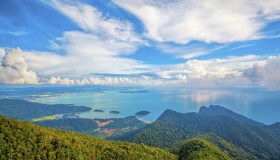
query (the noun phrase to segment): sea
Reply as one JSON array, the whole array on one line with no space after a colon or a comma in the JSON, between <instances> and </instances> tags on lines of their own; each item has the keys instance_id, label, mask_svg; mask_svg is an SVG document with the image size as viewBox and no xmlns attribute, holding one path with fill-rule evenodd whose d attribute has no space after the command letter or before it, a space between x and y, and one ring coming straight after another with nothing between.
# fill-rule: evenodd
<instances>
[{"instance_id":1,"label":"sea","mask_svg":"<svg viewBox=\"0 0 280 160\"><path fill-rule=\"evenodd\" d=\"M118 118L135 115L138 111L149 111L150 114L140 117L142 120L153 122L167 109L171 109L180 112L198 112L201 106L220 105L254 120L267 124L271 124L276 122L280 122L280 91L271 91L263 89L251 89L246 88L240 89L233 88L213 89L199 88L201 89L193 88L156 87L114 86L102 86L86 85L74 86L52 85L0 85L0 98L8 98L23 99L48 104L69 104L87 106L92 108L92 110L87 112L78 113L78 117L89 118ZM112 114L111 111L119 111L119 114ZM103 110L103 112L94 112L94 110Z\"/></svg>"}]
</instances>

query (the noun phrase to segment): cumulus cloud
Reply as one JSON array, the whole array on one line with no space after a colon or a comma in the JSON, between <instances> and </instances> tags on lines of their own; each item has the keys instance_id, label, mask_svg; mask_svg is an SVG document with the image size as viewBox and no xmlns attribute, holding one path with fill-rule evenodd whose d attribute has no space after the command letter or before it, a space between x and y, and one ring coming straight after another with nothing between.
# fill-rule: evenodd
<instances>
[{"instance_id":1,"label":"cumulus cloud","mask_svg":"<svg viewBox=\"0 0 280 160\"><path fill-rule=\"evenodd\" d=\"M162 84L166 84L169 82L163 82L163 81L159 79L155 79L151 77L144 76L136 78L134 77L130 77L128 74L127 76L117 77L112 76L110 77L86 77L78 79L71 78L65 77L64 78L56 76L57 77L51 77L48 82L49 84L53 84L72 85L120 85L127 86L131 85L135 86L136 85L155 86L161 86Z\"/></svg>"},{"instance_id":2,"label":"cumulus cloud","mask_svg":"<svg viewBox=\"0 0 280 160\"><path fill-rule=\"evenodd\" d=\"M104 15L93 6L79 1L57 0L52 0L50 1L42 1L44 2L58 11L76 23L80 30L65 31L62 36L52 41L52 46L57 52L61 52L64 54L60 54L32 51L26 52L26 59L32 69L41 75L46 76L80 76L92 73L109 73L113 74L142 72L152 67L140 61L125 57L135 52L139 45L146 44L139 35L134 32L133 25L126 21L108 17Z\"/></svg>"},{"instance_id":3,"label":"cumulus cloud","mask_svg":"<svg viewBox=\"0 0 280 160\"><path fill-rule=\"evenodd\" d=\"M84 84L107 85L134 85L157 86L169 86L194 87L204 87L208 88L215 87L252 87L251 80L244 76L242 74L245 69L250 68L254 63L263 64L266 62L261 57L253 55L246 55L248 56L236 57L229 57L225 59L196 60L189 60L183 64L170 66L161 68L159 71L147 74L128 75L113 76L115 75L107 76L93 76L79 79L64 77L65 78L57 77L53 77L49 79L48 84L63 84L67 85L78 84Z\"/></svg>"},{"instance_id":4,"label":"cumulus cloud","mask_svg":"<svg viewBox=\"0 0 280 160\"><path fill-rule=\"evenodd\" d=\"M173 65L174 66L169 66L157 72L156 73L157 78L165 80L162 84L166 85L167 82L169 86L177 86L195 88L211 88L216 87L214 88L229 87L255 87L251 80L247 78L247 77L243 75L243 71L247 69L252 67L256 63L262 65L266 63L266 61L264 57L253 55L246 55L248 56L233 57L229 57L222 59L196 60L198 59L188 60L186 63Z\"/></svg>"},{"instance_id":5,"label":"cumulus cloud","mask_svg":"<svg viewBox=\"0 0 280 160\"><path fill-rule=\"evenodd\" d=\"M146 30L146 37L151 38L157 41L166 42L173 42L185 44L192 40L207 42L217 42L221 43L254 39L264 36L259 31L270 21L280 18L280 0L270 0L266 1L258 0L254 1L248 0L240 0L230 1L216 0L212 1L204 0L200 1L190 0L160 1L152 0L132 0L128 1L124 0L113 0L114 3L130 12L140 19L144 25Z\"/></svg>"},{"instance_id":6,"label":"cumulus cloud","mask_svg":"<svg viewBox=\"0 0 280 160\"><path fill-rule=\"evenodd\" d=\"M238 57L230 56L226 58L220 59L199 60L195 59L188 60L186 63L173 65L168 68L163 69L156 74L161 75L165 75L160 77L162 78L167 77L170 79L171 77L179 79L196 78L201 78L212 77L223 78L228 75L235 75L237 76L241 74L243 70L244 70L251 67L254 63L263 64L265 63L263 57L254 55L245 55L247 56L242 56Z\"/></svg>"},{"instance_id":7,"label":"cumulus cloud","mask_svg":"<svg viewBox=\"0 0 280 160\"><path fill-rule=\"evenodd\" d=\"M173 65L161 68L160 70L156 72L143 74L103 75L92 75L80 78L74 78L54 76L48 79L47 83L50 84L73 85L131 85L153 86L164 87L168 86L173 87L200 88L212 88L235 87L239 88L258 87L277 90L280 90L280 78L278 70L280 66L280 56L266 58L261 56L251 55L235 57L228 57L224 59L195 60L188 60L186 63Z\"/></svg>"},{"instance_id":8,"label":"cumulus cloud","mask_svg":"<svg viewBox=\"0 0 280 160\"><path fill-rule=\"evenodd\" d=\"M253 67L249 68L244 71L244 76L248 77L250 79L254 82L260 85L260 86L268 88L272 90L279 90L280 88L280 70L279 72L280 66L280 56L273 56L275 57L271 57L266 61L265 65L254 64Z\"/></svg>"},{"instance_id":9,"label":"cumulus cloud","mask_svg":"<svg viewBox=\"0 0 280 160\"><path fill-rule=\"evenodd\" d=\"M268 57L269 58L253 55L248 55L246 56L235 57L231 56L223 59L195 60L197 59L189 60L185 63L166 66L162 66L157 72L152 72L136 74L108 75L97 75L77 76L73 78L67 76L52 76L48 78L42 75L40 83L70 85L137 85L152 86L173 86L203 88L240 87L261 87L276 90L280 90L280 75L278 70L280 67L280 56ZM65 72L68 67L63 68L58 60L61 58L61 63L66 58L55 54L45 53L37 54L28 52L23 53L19 48L5 50L5 54L0 69L0 83L19 84L38 84L39 79L34 71L28 69L29 62L26 62L24 55L29 55L30 59L34 56L39 56L40 61L38 61L38 67L43 67L39 63L44 63L47 58L54 71L47 69L50 72L45 74L52 75L58 71L56 70L61 70L61 72ZM67 59L70 65L75 64L71 59ZM32 60L29 59L33 66ZM38 60L38 57L34 58Z\"/></svg>"},{"instance_id":10,"label":"cumulus cloud","mask_svg":"<svg viewBox=\"0 0 280 160\"><path fill-rule=\"evenodd\" d=\"M28 65L25 60L25 58L22 51L18 48L14 49L12 49L4 51L6 52L1 65L0 68L0 83L17 84L37 84L38 82L38 78L36 74L36 73L31 70L28 70Z\"/></svg>"}]
</instances>

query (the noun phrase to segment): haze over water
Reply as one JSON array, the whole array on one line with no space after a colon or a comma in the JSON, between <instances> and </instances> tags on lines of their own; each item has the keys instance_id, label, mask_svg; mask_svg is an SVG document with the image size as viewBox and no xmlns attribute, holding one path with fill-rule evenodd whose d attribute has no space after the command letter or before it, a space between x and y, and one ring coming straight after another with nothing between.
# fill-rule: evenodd
<instances>
[{"instance_id":1,"label":"haze over water","mask_svg":"<svg viewBox=\"0 0 280 160\"><path fill-rule=\"evenodd\" d=\"M42 103L53 104L71 104L88 106L94 108L91 111L79 114L80 117L89 118L102 118L123 117L133 115L139 111L146 110L151 112L150 114L142 117L143 120L154 121L167 109L171 109L180 112L197 112L202 105L208 106L212 104L220 105L253 119L264 123L269 124L280 121L280 92L246 89L192 89L173 89L133 87L120 87L98 86L34 86L30 85L26 86L20 86L2 85L0 95L1 97L24 98L34 98L38 100ZM120 111L120 114L112 114L108 112L113 111L113 110ZM94 109L100 109L104 111L103 113L93 112Z\"/></svg>"}]
</instances>

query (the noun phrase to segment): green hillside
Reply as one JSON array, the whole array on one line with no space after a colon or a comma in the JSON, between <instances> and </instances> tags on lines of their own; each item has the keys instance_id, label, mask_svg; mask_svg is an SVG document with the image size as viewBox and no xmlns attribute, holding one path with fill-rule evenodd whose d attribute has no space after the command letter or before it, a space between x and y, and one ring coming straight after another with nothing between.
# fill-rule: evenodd
<instances>
[{"instance_id":1,"label":"green hillside","mask_svg":"<svg viewBox=\"0 0 280 160\"><path fill-rule=\"evenodd\" d=\"M224 107L217 105L210 105L208 108L204 106L200 107L200 108L198 113L202 114L215 116L218 115L223 115L231 118L241 122L249 124L253 126L265 126L265 124L255 121L244 116L240 114L238 114Z\"/></svg>"},{"instance_id":2,"label":"green hillside","mask_svg":"<svg viewBox=\"0 0 280 160\"><path fill-rule=\"evenodd\" d=\"M231 160L231 158L225 153L216 146L208 141L206 140L201 139L197 138L195 138L188 140L180 149L179 154L179 158L182 160Z\"/></svg>"},{"instance_id":3,"label":"green hillside","mask_svg":"<svg viewBox=\"0 0 280 160\"><path fill-rule=\"evenodd\" d=\"M92 135L97 137L100 138L108 138L113 136L117 136L136 130L141 129L147 125L148 124L140 120L134 116L128 116L130 117L120 118L114 118L100 119L94 118L96 119L78 118L67 118L63 119L49 120L34 122L36 124L47 127L58 129L71 131L79 133Z\"/></svg>"},{"instance_id":4,"label":"green hillside","mask_svg":"<svg viewBox=\"0 0 280 160\"><path fill-rule=\"evenodd\" d=\"M117 159L169 159L167 160L177 159L177 156L161 149L149 147L125 142L121 142L101 140L93 137L92 136L82 135L65 131L60 131L39 126L32 124L29 122L20 122L14 119L10 119L0 116L0 159L71 159L105 159L103 160Z\"/></svg>"},{"instance_id":5,"label":"green hillside","mask_svg":"<svg viewBox=\"0 0 280 160\"><path fill-rule=\"evenodd\" d=\"M231 143L227 142L227 141L220 137L215 134L211 133L201 136L195 136L198 137L201 139L204 139L214 144L218 147L223 151L228 154L231 158L238 160L255 159L256 159L256 156L253 155L244 151L243 149L239 148Z\"/></svg>"},{"instance_id":6,"label":"green hillside","mask_svg":"<svg viewBox=\"0 0 280 160\"><path fill-rule=\"evenodd\" d=\"M146 127L141 131L132 136L130 134L129 138L132 142L139 143L143 143L147 145L170 149L175 148L181 145L181 142L185 140L189 137L194 137L206 135L212 133L224 140L228 143L233 145L245 151L246 154L241 157L234 151L229 149L227 152L235 159L242 159L243 156L248 157L252 157L249 159L280 159L280 140L276 133L264 128L250 125L243 122L238 121L226 116L218 115L215 116L196 113L180 113L170 110L166 110L158 119L158 120L151 124ZM212 141L218 145L218 141Z\"/></svg>"}]
</instances>

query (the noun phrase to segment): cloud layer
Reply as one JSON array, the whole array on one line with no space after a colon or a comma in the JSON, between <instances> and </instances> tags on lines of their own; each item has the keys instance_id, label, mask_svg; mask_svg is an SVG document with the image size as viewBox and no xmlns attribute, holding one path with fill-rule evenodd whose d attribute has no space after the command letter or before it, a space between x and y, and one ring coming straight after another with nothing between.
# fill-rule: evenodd
<instances>
[{"instance_id":1,"label":"cloud layer","mask_svg":"<svg viewBox=\"0 0 280 160\"><path fill-rule=\"evenodd\" d=\"M38 78L35 72L28 70L28 65L25 60L24 56L22 52L19 48L15 48L17 49L6 50L5 56L3 58L2 65L1 63L0 70L0 83L15 84L37 84L38 82Z\"/></svg>"},{"instance_id":2,"label":"cloud layer","mask_svg":"<svg viewBox=\"0 0 280 160\"><path fill-rule=\"evenodd\" d=\"M259 56L251 55L238 57L229 57L225 59L195 60L190 60L183 64L163 67L161 70L153 73L146 74L114 76L115 75L107 76L93 76L81 78L69 78L53 77L49 79L48 84L57 84L72 85L76 84L81 85L89 84L100 85L133 85L156 86L177 86L189 88L221 88L228 87L247 88L253 87L251 88L259 87L271 90L280 90L280 77L277 70L280 66L280 56L269 57L268 59Z\"/></svg>"},{"instance_id":3,"label":"cloud layer","mask_svg":"<svg viewBox=\"0 0 280 160\"><path fill-rule=\"evenodd\" d=\"M5 54L0 69L0 83L15 84L50 84L73 85L125 85L160 86L177 86L189 88L210 88L233 87L260 87L272 90L280 90L280 77L277 70L280 68L280 56L264 57L254 55L250 55L238 57L229 57L222 59L196 60L197 59L189 60L185 63L181 64L162 66L159 71L153 72L136 74L110 75L92 75L71 77L65 76L52 76L49 78L42 75L40 83L37 74L33 71L28 69L28 65L25 59L25 55L32 57L31 55L36 56L34 53L27 52L23 52L18 48L14 49L5 50ZM49 59L52 64L50 65L57 71L55 64L56 62ZM47 59L41 59L42 62ZM40 56L45 55L41 53ZM3 50L0 51L1 55ZM47 56L51 56L48 53Z\"/></svg>"},{"instance_id":4,"label":"cloud layer","mask_svg":"<svg viewBox=\"0 0 280 160\"><path fill-rule=\"evenodd\" d=\"M44 6L56 10L54 14L60 14L64 19L69 19L74 27L69 30L63 30L58 37L50 40L51 52L26 50L23 52L19 49L5 50L0 48L0 57L3 61L0 67L0 83L24 84L31 83L78 85L90 84L99 85L135 85L200 87L262 87L270 89L280 89L280 81L278 68L280 67L279 56L272 57L256 55L261 53L248 54L244 52L236 53L239 48L258 45L238 42L266 37L265 28L271 22L280 19L280 0L274 0L261 1L239 0L229 2L218 0L209 1L179 0L164 1L148 0L133 0L129 1L119 0L112 0L107 7L117 9L116 12L102 12L94 6L82 1L58 0L42 0ZM153 63L157 57L160 65L152 64L147 64L138 59ZM229 52L224 48L234 44ZM209 58L214 51L216 59ZM232 52L237 56L225 56ZM120 11L122 14L109 15ZM267 54L277 54L268 50ZM149 56L153 56L155 50L155 56L149 60ZM193 59L200 56L205 56L200 59Z\"/></svg>"},{"instance_id":5,"label":"cloud layer","mask_svg":"<svg viewBox=\"0 0 280 160\"><path fill-rule=\"evenodd\" d=\"M160 1L152 0L130 0L129 2L125 0L113 0L113 2L130 12L139 18L145 27L146 31L146 36L157 41L166 42L173 42L185 44L192 40L207 42L216 42L221 43L254 39L264 36L259 32L269 21L280 18L279 16L280 10L280 0L270 0L266 1L258 0L254 1L248 0L240 0L230 1L216 0L212 1L204 0L200 1L190 0Z\"/></svg>"},{"instance_id":6,"label":"cloud layer","mask_svg":"<svg viewBox=\"0 0 280 160\"><path fill-rule=\"evenodd\" d=\"M256 64L252 67L245 70L243 75L251 79L252 81L261 86L264 87L274 90L280 90L280 76L279 72L280 66L280 56L273 56L275 57L270 57L266 62L264 66L257 64Z\"/></svg>"},{"instance_id":7,"label":"cloud layer","mask_svg":"<svg viewBox=\"0 0 280 160\"><path fill-rule=\"evenodd\" d=\"M32 68L41 75L50 76L55 75L66 76L64 75L79 76L92 73L109 73L113 74L118 73L130 73L139 72L151 67L141 62L124 56L134 53L138 46L146 43L139 35L134 32L133 26L129 22L104 16L104 15L91 5L77 1L57 0L52 0L50 1L43 1L48 5L75 22L80 29L78 30L65 31L62 36L52 41L52 47L58 54L43 52L31 51L26 54L26 59Z\"/></svg>"}]
</instances>

